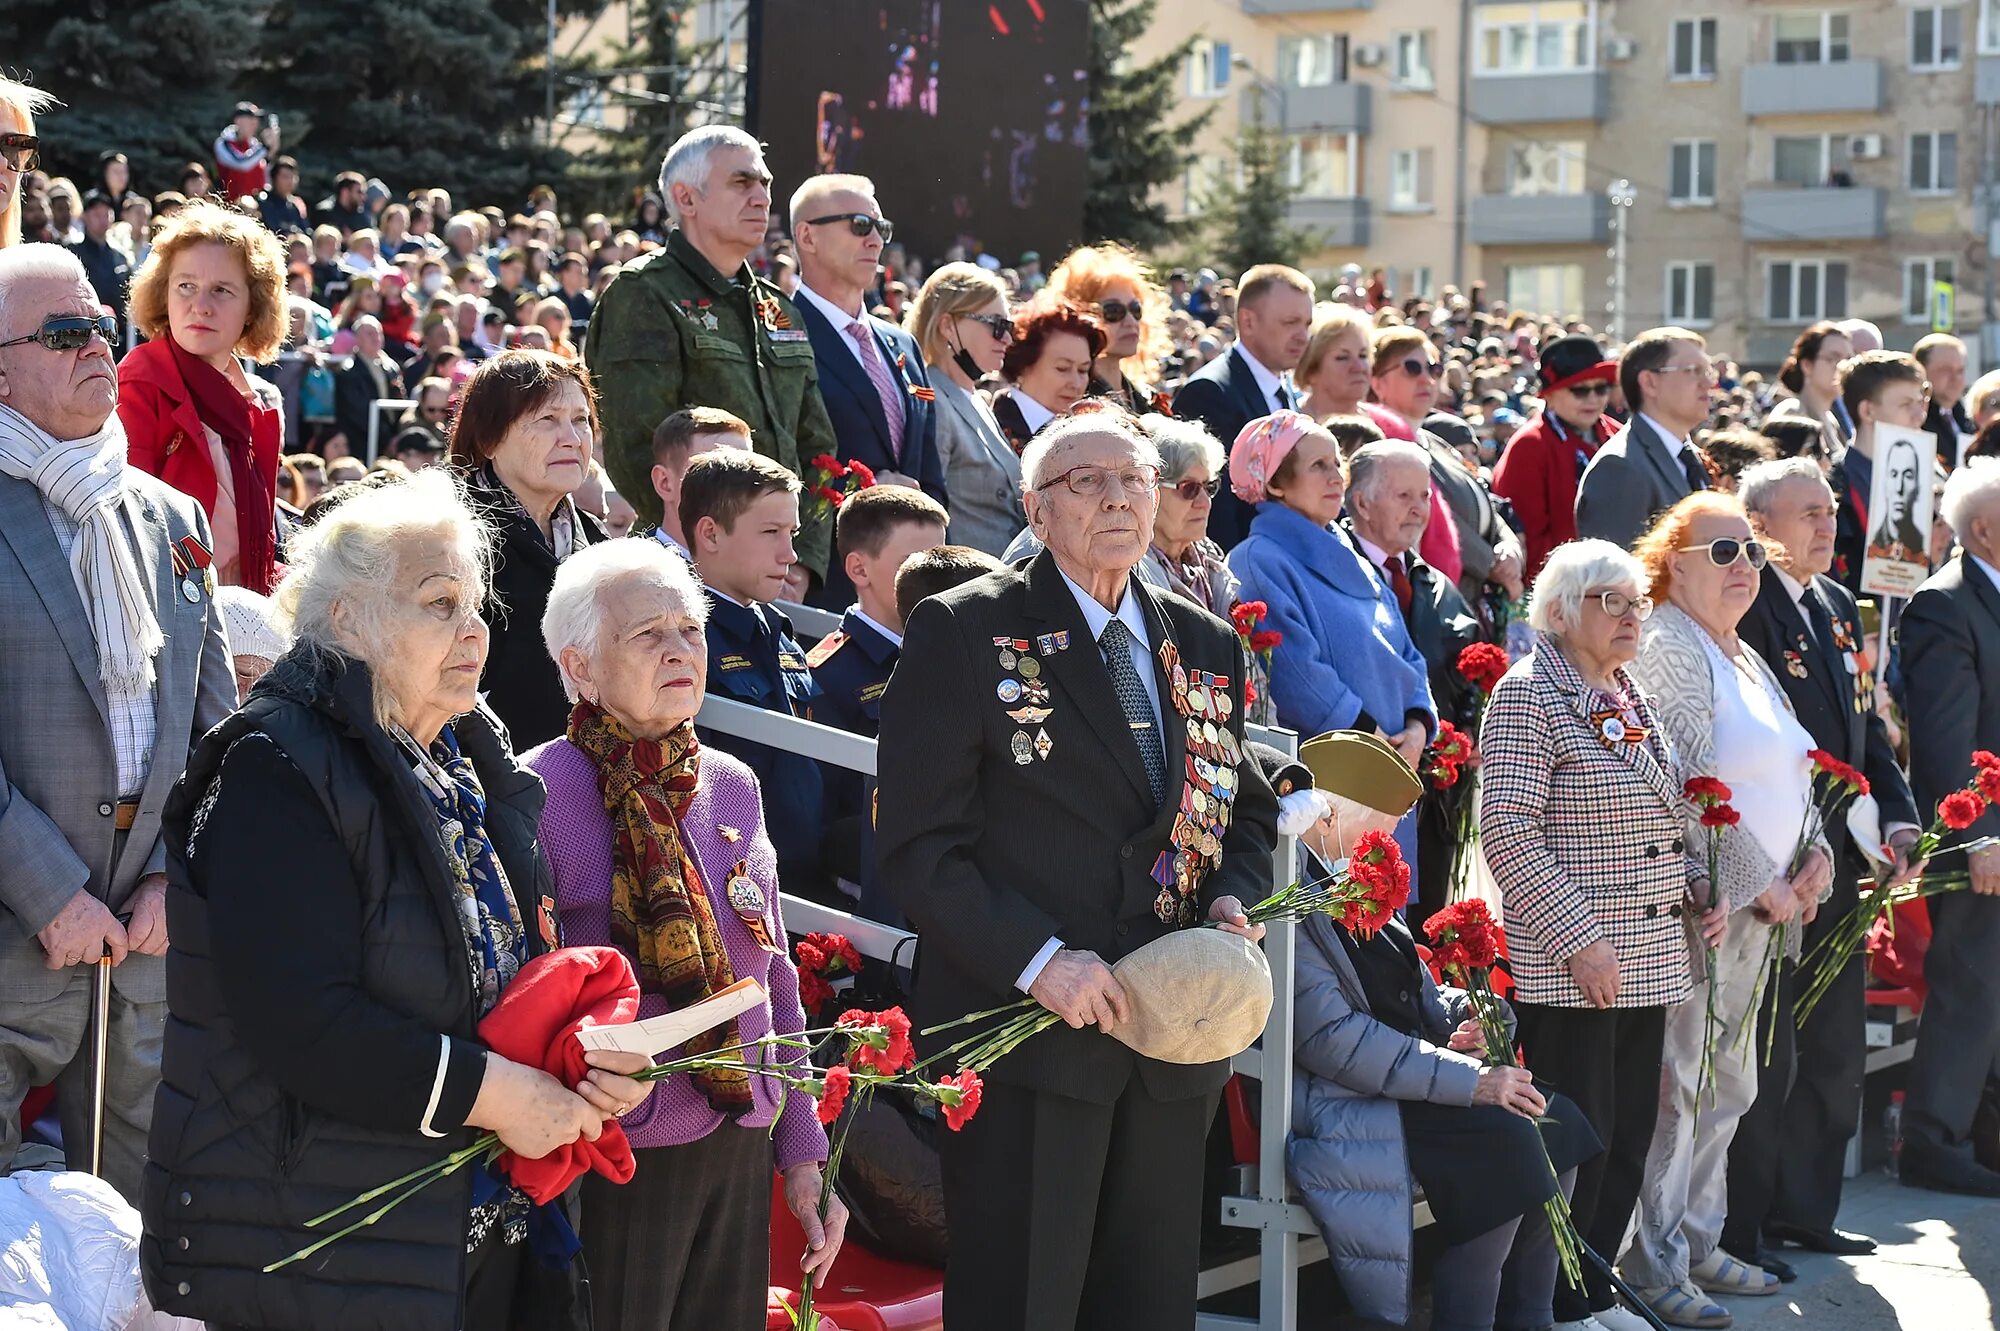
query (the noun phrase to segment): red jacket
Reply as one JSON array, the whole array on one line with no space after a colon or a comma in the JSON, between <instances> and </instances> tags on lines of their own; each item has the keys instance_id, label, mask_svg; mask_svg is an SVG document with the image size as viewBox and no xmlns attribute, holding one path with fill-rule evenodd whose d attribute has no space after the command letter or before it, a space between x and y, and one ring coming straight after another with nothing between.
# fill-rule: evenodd
<instances>
[{"instance_id":1,"label":"red jacket","mask_svg":"<svg viewBox=\"0 0 2000 1331\"><path fill-rule=\"evenodd\" d=\"M1492 473L1492 492L1508 499L1523 523L1527 574L1532 579L1555 547L1576 538L1575 501L1582 468L1599 447L1616 432L1617 422L1603 415L1588 438L1581 437L1544 410L1511 438Z\"/></svg>"},{"instance_id":2,"label":"red jacket","mask_svg":"<svg viewBox=\"0 0 2000 1331\"><path fill-rule=\"evenodd\" d=\"M195 499L212 519L216 507L218 479L199 414L190 391L179 372L169 344L164 338L140 344L118 364L118 414L127 436L129 463ZM276 477L282 442L282 412L261 406L253 409L250 466L261 508L237 504L241 585L268 596L276 577L275 544Z\"/></svg>"}]
</instances>

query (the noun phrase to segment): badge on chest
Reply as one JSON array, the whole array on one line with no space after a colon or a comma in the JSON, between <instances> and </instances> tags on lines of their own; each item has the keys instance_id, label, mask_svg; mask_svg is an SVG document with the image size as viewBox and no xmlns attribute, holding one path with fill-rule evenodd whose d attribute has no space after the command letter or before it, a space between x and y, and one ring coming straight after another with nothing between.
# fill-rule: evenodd
<instances>
[{"instance_id":1,"label":"badge on chest","mask_svg":"<svg viewBox=\"0 0 2000 1331\"><path fill-rule=\"evenodd\" d=\"M747 861L738 860L732 868L726 889L729 905L761 948L773 952L779 952L767 917L768 905L767 895L749 872Z\"/></svg>"}]
</instances>

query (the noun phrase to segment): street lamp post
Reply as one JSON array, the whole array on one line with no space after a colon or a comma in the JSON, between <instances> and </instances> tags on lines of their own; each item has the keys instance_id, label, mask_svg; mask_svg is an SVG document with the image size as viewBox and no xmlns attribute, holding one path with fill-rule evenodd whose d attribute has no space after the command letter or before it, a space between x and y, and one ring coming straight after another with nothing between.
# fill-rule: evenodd
<instances>
[{"instance_id":1,"label":"street lamp post","mask_svg":"<svg viewBox=\"0 0 2000 1331\"><path fill-rule=\"evenodd\" d=\"M1287 90L1284 84L1260 73L1247 56L1237 53L1232 56L1230 63L1232 67L1245 73L1261 92L1274 95L1278 111L1278 128L1281 136L1286 133L1289 125Z\"/></svg>"},{"instance_id":2,"label":"street lamp post","mask_svg":"<svg viewBox=\"0 0 2000 1331\"><path fill-rule=\"evenodd\" d=\"M1637 193L1629 179L1619 178L1611 183L1608 192L1611 214L1613 274L1611 299L1609 307L1609 331L1614 342L1623 342L1628 308L1628 278L1627 255L1628 218Z\"/></svg>"}]
</instances>

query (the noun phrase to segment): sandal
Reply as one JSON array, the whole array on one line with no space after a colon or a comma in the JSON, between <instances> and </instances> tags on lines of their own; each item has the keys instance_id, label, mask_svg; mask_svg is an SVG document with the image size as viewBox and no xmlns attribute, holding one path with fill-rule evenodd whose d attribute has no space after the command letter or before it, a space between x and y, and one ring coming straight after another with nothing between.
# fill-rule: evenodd
<instances>
[{"instance_id":1,"label":"sandal","mask_svg":"<svg viewBox=\"0 0 2000 1331\"><path fill-rule=\"evenodd\" d=\"M1689 1281L1676 1286L1644 1288L1635 1291L1646 1305L1663 1321L1672 1326L1707 1331L1720 1331L1733 1325L1733 1317L1726 1309L1708 1299Z\"/></svg>"},{"instance_id":2,"label":"sandal","mask_svg":"<svg viewBox=\"0 0 2000 1331\"><path fill-rule=\"evenodd\" d=\"M1718 1248L1689 1270L1689 1279L1702 1290L1715 1294L1762 1296L1777 1294L1782 1286L1779 1278L1760 1267L1743 1262Z\"/></svg>"}]
</instances>

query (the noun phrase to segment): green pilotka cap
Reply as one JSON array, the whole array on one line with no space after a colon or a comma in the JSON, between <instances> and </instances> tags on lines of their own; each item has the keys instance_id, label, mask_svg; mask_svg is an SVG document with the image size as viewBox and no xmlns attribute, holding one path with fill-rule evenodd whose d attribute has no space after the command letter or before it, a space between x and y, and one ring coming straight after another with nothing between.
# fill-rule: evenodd
<instances>
[{"instance_id":1,"label":"green pilotka cap","mask_svg":"<svg viewBox=\"0 0 2000 1331\"><path fill-rule=\"evenodd\" d=\"M1408 812L1422 794L1422 784L1416 774L1391 746L1376 736L1357 731L1334 731L1311 738L1300 745L1298 758L1312 774L1315 787L1379 811L1399 817Z\"/></svg>"}]
</instances>

